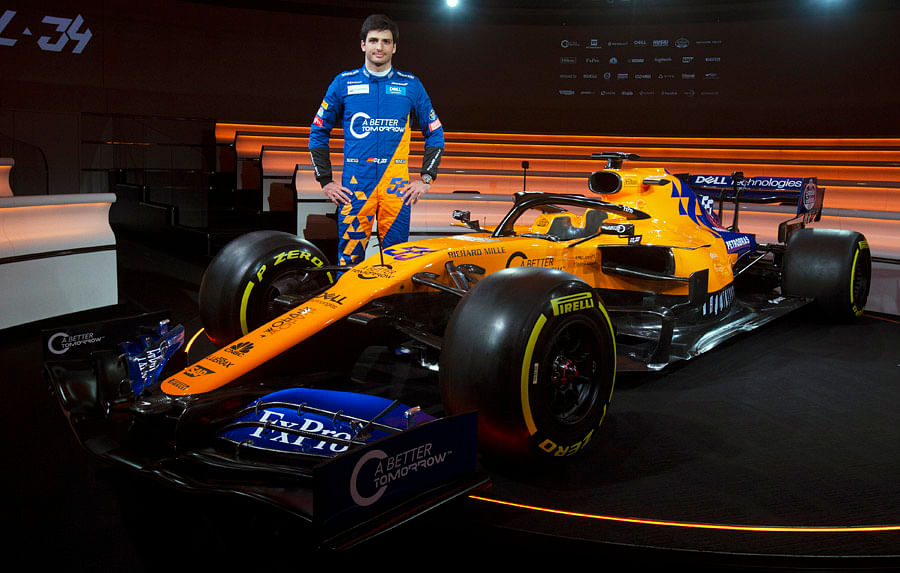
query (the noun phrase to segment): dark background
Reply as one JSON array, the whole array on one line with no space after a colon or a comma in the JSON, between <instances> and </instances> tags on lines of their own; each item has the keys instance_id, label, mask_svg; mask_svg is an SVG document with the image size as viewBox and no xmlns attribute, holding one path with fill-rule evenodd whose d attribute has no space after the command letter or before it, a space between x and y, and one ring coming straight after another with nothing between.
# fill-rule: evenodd
<instances>
[{"instance_id":1,"label":"dark background","mask_svg":"<svg viewBox=\"0 0 900 573\"><path fill-rule=\"evenodd\" d=\"M442 0L386 2L273 0L220 2L159 0L137 3L124 0L13 0L0 6L0 16L8 15L0 36L0 155L15 155L18 165L50 163L50 193L96 190L83 169L109 167L86 142L120 140L209 143L209 122L220 121L308 124L335 73L362 65L357 33L363 16L376 10L393 16L402 27L394 64L421 77L447 130L657 136L801 136L864 137L900 135L896 109L900 79L899 9L894 2L815 0L742 2L641 0L497 1L461 0L461 7L451 12ZM172 125L138 129L105 121L113 116L172 119ZM57 23L41 21L47 16L74 20L79 14L84 22L63 45ZM76 54L77 34L90 29L91 37Z\"/></svg>"}]
</instances>

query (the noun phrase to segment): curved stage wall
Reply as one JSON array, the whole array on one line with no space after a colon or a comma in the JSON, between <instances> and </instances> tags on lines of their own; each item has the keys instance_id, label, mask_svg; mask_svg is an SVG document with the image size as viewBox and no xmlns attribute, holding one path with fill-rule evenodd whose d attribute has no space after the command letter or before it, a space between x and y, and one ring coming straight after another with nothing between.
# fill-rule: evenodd
<instances>
[{"instance_id":1,"label":"curved stage wall","mask_svg":"<svg viewBox=\"0 0 900 573\"><path fill-rule=\"evenodd\" d=\"M638 153L642 159L628 163L646 167L663 167L672 173L730 174L740 170L747 176L817 177L820 185L826 188L824 225L865 231L876 256L900 260L900 139L752 138L660 138L452 132L446 134L447 144L440 175L430 193L443 196L462 191L473 192L504 203L518 190L587 194L587 176L603 165L589 156L598 151L621 151ZM236 169L239 187L262 190L266 198L278 193L278 185L291 185L300 203L298 228L302 233L305 223L303 206L315 201L329 207L314 179L308 149L308 128L303 126L221 123L215 127L221 165ZM747 205L742 209L743 225L772 241L778 221L791 217L790 207ZM333 164L340 166L342 134L338 131L333 139ZM424 149L420 136L412 139L413 170ZM448 214L438 232L452 232ZM521 167L527 161L529 169Z\"/></svg>"}]
</instances>

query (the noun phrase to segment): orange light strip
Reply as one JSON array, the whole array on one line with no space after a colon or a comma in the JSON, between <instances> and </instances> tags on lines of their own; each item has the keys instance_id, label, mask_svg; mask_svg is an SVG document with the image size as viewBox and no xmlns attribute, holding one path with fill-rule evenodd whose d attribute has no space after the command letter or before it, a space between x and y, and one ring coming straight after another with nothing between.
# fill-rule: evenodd
<instances>
[{"instance_id":1,"label":"orange light strip","mask_svg":"<svg viewBox=\"0 0 900 573\"><path fill-rule=\"evenodd\" d=\"M201 328L191 337L189 341L185 347L185 353L188 354L192 346L196 340L201 334L205 332L205 328Z\"/></svg>"},{"instance_id":2,"label":"orange light strip","mask_svg":"<svg viewBox=\"0 0 900 573\"><path fill-rule=\"evenodd\" d=\"M258 158L262 150L263 146L286 146L284 147L297 146L299 142L305 145L305 140L298 139L297 136L255 135L247 135L239 134L235 139L235 149L238 159ZM308 151L303 154L309 155Z\"/></svg>"},{"instance_id":3,"label":"orange light strip","mask_svg":"<svg viewBox=\"0 0 900 573\"><path fill-rule=\"evenodd\" d=\"M627 523L694 529L764 532L775 533L848 533L871 532L900 531L900 525L864 526L811 526L807 527L789 526L755 526L697 523L608 516L554 509L511 502L473 495L470 499L539 512L571 517Z\"/></svg>"},{"instance_id":4,"label":"orange light strip","mask_svg":"<svg viewBox=\"0 0 900 573\"><path fill-rule=\"evenodd\" d=\"M865 313L865 316L878 320L879 320L895 324L900 324L900 321L894 320L881 316L874 315L870 313Z\"/></svg>"},{"instance_id":5,"label":"orange light strip","mask_svg":"<svg viewBox=\"0 0 900 573\"><path fill-rule=\"evenodd\" d=\"M675 157L669 159L693 159L692 164L682 160L672 164L673 168L702 165L722 171L731 170L730 166L776 169L799 169L804 170L841 169L853 169L872 172L884 170L895 174L900 173L900 169L889 162L883 165L817 165L814 158L804 158L804 162L797 160L790 163L767 162L765 158L735 157L730 165L723 168L718 161L710 161L710 157L699 154L695 157ZM596 168L599 164L597 159L592 159L587 151L583 151L581 155L564 155L560 157L548 157L535 154L518 154L510 153L506 146L498 146L490 153L496 153L501 156L453 153L444 155L442 162L473 163L477 162L495 164L510 163L520 167L519 161L523 158L529 159L533 165L532 169L542 168L547 169L554 165L563 164L583 165L587 169ZM236 149L239 158L258 157L264 146L281 148L276 150L286 155L292 154L302 161L308 162L308 150L302 146L290 146L291 142L275 136L250 138L244 139L239 135ZM665 163L665 156L650 160L646 159L633 160L629 164L651 163L656 164ZM420 155L422 151L412 148L412 155ZM716 159L726 159L716 154ZM896 159L900 162L900 154Z\"/></svg>"},{"instance_id":6,"label":"orange light strip","mask_svg":"<svg viewBox=\"0 0 900 573\"><path fill-rule=\"evenodd\" d=\"M568 135L466 132L452 132L445 135L446 139L478 139L489 141L513 140L518 141L548 141L597 143L608 142L618 142L624 144L634 143L691 145L701 143L705 145L772 145L831 146L835 145L850 146L877 146L896 147L900 146L900 138L821 138L713 137L640 137L610 136L590 136Z\"/></svg>"},{"instance_id":7,"label":"orange light strip","mask_svg":"<svg viewBox=\"0 0 900 573\"><path fill-rule=\"evenodd\" d=\"M62 207L69 211L76 208L81 209L92 207L102 206L109 207L112 201L99 201L97 202L71 203L61 203L38 205L0 205L0 209L5 210L2 212L33 210L37 211L48 210L53 210ZM15 196L16 198L25 197L33 197L31 196Z\"/></svg>"},{"instance_id":8,"label":"orange light strip","mask_svg":"<svg viewBox=\"0 0 900 573\"><path fill-rule=\"evenodd\" d=\"M818 146L845 146L849 147L864 146L873 146L900 149L900 138L818 138L726 137L643 137L621 136L505 133L467 132L445 132L445 139L449 141L462 140L480 140L486 142L504 141L523 142L600 143L637 144L694 145L701 144L707 146L725 145ZM275 133L308 135L311 129L307 126L272 124L229 123L217 123L215 129L216 143L232 143L237 131L253 131ZM341 134L343 130L337 129L332 132L332 136ZM420 133L414 132L412 137L421 139Z\"/></svg>"},{"instance_id":9,"label":"orange light strip","mask_svg":"<svg viewBox=\"0 0 900 573\"><path fill-rule=\"evenodd\" d=\"M882 181L887 182L900 180L900 168L890 167L886 168L849 166L835 167L830 166L778 165L735 163L725 167L715 163L690 163L670 164L660 161L648 165L668 168L670 173L720 173L743 169L746 176L818 177L820 181L829 179L842 180ZM441 165L441 173L464 172L468 170L499 170L523 173L518 159L444 156ZM578 173L577 177L584 178L600 166L596 161L576 159L550 160L531 158L529 174L537 171L567 173ZM295 165L311 165L308 152L265 151L264 171L277 174L287 172L292 173ZM884 188L892 195L898 192L890 188ZM858 190L866 192L866 188L858 186ZM244 158L253 156L248 154L237 157ZM642 161L631 162L638 165Z\"/></svg>"},{"instance_id":10,"label":"orange light strip","mask_svg":"<svg viewBox=\"0 0 900 573\"><path fill-rule=\"evenodd\" d=\"M706 161L701 153L694 162L679 162L667 163L664 157L657 158L649 162L644 159L633 161L636 166L644 163L666 167L672 172L716 172L736 170L744 170L746 176L816 176L820 179L858 179L872 181L896 181L900 176L900 168L887 162L877 165L816 165L813 158L805 158L812 163L803 163L798 160L788 163L768 162L763 158L735 157L727 168L717 161ZM587 174L598 167L597 160L591 159L585 150L581 156L546 158L536 154L514 157L505 144L494 147L493 153L505 154L509 157L449 154L444 156L441 169L491 169L520 170L520 159L527 157L530 161L532 171L583 171ZM283 149L268 151L267 166L276 170L293 169L293 163L306 165L310 164L309 153L301 148ZM264 145L284 146L285 140L273 136L268 138L260 137L244 140L239 135L236 150L238 159L258 158ZM718 154L712 150L704 150L723 160L727 154ZM418 149L412 148L412 155L418 155ZM694 153L678 158L686 159ZM277 151L277 158L270 155Z\"/></svg>"},{"instance_id":11,"label":"orange light strip","mask_svg":"<svg viewBox=\"0 0 900 573\"><path fill-rule=\"evenodd\" d=\"M644 157L681 158L705 159L711 157L747 161L870 161L893 162L900 161L900 149L892 151L877 150L779 149L720 149L713 147L642 147L635 150L631 145L603 144L603 151L636 151ZM456 154L478 155L496 153L521 156L538 159L546 155L568 156L565 158L589 160L591 153L598 150L591 147L549 144L529 144L509 142L485 143L458 143L448 140L451 144L446 148ZM257 152L262 145L295 145L299 140L305 148L307 141L298 134L288 135L279 134L249 135L239 132L235 138L235 144L239 152L255 148ZM413 141L411 150L421 152L424 147L423 142ZM332 137L333 149L341 147L341 139Z\"/></svg>"},{"instance_id":12,"label":"orange light strip","mask_svg":"<svg viewBox=\"0 0 900 573\"><path fill-rule=\"evenodd\" d=\"M237 131L253 131L286 134L298 134L309 135L310 128L306 127L283 125L261 124L229 123L217 123L215 127L215 138L217 143L222 144L232 144Z\"/></svg>"},{"instance_id":13,"label":"orange light strip","mask_svg":"<svg viewBox=\"0 0 900 573\"><path fill-rule=\"evenodd\" d=\"M644 157L671 157L700 158L713 157L723 159L757 160L852 161L897 161L900 156L900 150L818 149L787 149L718 148L711 146L704 140L702 146L688 147L646 147L635 148L631 145L608 142L597 142L597 146L602 145L604 151L633 151ZM574 158L589 158L591 153L598 150L592 146L578 146L555 144L532 144L509 142L486 143L454 142L448 139L451 144L446 147L448 151L471 153L503 153L533 156L540 155L568 155ZM700 141L694 145L701 145Z\"/></svg>"}]
</instances>

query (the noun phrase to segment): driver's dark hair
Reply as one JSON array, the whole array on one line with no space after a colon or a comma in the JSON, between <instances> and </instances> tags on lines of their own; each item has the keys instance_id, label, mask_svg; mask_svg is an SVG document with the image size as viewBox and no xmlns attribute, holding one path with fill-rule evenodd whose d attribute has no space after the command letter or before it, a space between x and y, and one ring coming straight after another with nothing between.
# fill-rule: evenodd
<instances>
[{"instance_id":1,"label":"driver's dark hair","mask_svg":"<svg viewBox=\"0 0 900 573\"><path fill-rule=\"evenodd\" d=\"M399 39L399 29L397 24L387 16L380 14L373 14L366 18L362 25L360 33L360 40L365 41L369 32L374 30L375 31L387 30L391 32L395 46Z\"/></svg>"}]
</instances>

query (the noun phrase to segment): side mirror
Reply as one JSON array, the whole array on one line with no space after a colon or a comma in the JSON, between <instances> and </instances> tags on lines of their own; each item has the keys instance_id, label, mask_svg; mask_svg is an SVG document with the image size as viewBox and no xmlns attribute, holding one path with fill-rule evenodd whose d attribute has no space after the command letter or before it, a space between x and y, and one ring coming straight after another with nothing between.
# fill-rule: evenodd
<instances>
[{"instance_id":1,"label":"side mirror","mask_svg":"<svg viewBox=\"0 0 900 573\"><path fill-rule=\"evenodd\" d=\"M474 222L470 220L471 211L463 210L454 210L452 213L452 218L462 223L468 227L478 232L484 232L480 225L478 220L474 221Z\"/></svg>"}]
</instances>

